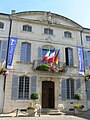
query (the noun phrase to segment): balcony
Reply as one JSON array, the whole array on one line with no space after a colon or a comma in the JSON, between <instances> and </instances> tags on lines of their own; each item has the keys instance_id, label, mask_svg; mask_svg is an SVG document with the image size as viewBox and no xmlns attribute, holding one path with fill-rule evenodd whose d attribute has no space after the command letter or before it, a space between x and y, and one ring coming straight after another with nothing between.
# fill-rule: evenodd
<instances>
[{"instance_id":1,"label":"balcony","mask_svg":"<svg viewBox=\"0 0 90 120\"><path fill-rule=\"evenodd\" d=\"M33 71L37 70L38 71L43 71L48 72L57 73L61 74L66 72L67 71L67 67L65 63L64 62L60 62L58 65L54 63L51 63L49 64L45 62L41 62L41 60L34 60L33 63L32 67Z\"/></svg>"}]
</instances>

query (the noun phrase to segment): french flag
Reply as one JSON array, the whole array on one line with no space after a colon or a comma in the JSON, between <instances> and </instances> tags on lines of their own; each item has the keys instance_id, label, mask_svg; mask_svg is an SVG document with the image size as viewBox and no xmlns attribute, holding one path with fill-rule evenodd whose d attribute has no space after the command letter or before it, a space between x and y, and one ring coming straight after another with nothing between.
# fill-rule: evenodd
<instances>
[{"instance_id":1,"label":"french flag","mask_svg":"<svg viewBox=\"0 0 90 120\"><path fill-rule=\"evenodd\" d=\"M50 51L50 49L46 54L42 60L42 62L47 61L49 57Z\"/></svg>"},{"instance_id":2,"label":"french flag","mask_svg":"<svg viewBox=\"0 0 90 120\"><path fill-rule=\"evenodd\" d=\"M51 52L51 53L48 59L48 63L53 63L54 61L55 51L55 47Z\"/></svg>"}]
</instances>

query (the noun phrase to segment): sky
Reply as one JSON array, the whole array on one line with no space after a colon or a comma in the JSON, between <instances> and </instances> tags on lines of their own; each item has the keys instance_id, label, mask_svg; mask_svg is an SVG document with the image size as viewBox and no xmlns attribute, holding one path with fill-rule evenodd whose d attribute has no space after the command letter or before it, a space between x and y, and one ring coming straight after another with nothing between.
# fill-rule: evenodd
<instances>
[{"instance_id":1,"label":"sky","mask_svg":"<svg viewBox=\"0 0 90 120\"><path fill-rule=\"evenodd\" d=\"M16 12L29 11L45 11L49 12L49 11L63 16L68 18L79 24L83 27L88 28L90 28L90 0L0 0L0 13L5 13L10 14L11 12L11 10L16 10Z\"/></svg>"}]
</instances>

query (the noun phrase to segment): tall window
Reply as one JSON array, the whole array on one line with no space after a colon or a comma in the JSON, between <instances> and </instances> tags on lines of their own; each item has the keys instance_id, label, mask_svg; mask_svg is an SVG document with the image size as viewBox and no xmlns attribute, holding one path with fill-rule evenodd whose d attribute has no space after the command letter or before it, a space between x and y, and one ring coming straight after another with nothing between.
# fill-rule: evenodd
<instances>
[{"instance_id":1,"label":"tall window","mask_svg":"<svg viewBox=\"0 0 90 120\"><path fill-rule=\"evenodd\" d=\"M88 66L90 69L90 51L87 51L87 60Z\"/></svg>"},{"instance_id":2,"label":"tall window","mask_svg":"<svg viewBox=\"0 0 90 120\"><path fill-rule=\"evenodd\" d=\"M70 48L65 48L66 61L66 65L71 66L73 66L73 50Z\"/></svg>"},{"instance_id":3,"label":"tall window","mask_svg":"<svg viewBox=\"0 0 90 120\"><path fill-rule=\"evenodd\" d=\"M44 28L44 34L54 35L53 34L53 30L48 28Z\"/></svg>"},{"instance_id":4,"label":"tall window","mask_svg":"<svg viewBox=\"0 0 90 120\"><path fill-rule=\"evenodd\" d=\"M67 87L67 99L74 99L74 80L70 79L67 79L67 83L66 81Z\"/></svg>"},{"instance_id":5,"label":"tall window","mask_svg":"<svg viewBox=\"0 0 90 120\"><path fill-rule=\"evenodd\" d=\"M0 29L4 29L4 23L2 22L0 22Z\"/></svg>"},{"instance_id":6,"label":"tall window","mask_svg":"<svg viewBox=\"0 0 90 120\"><path fill-rule=\"evenodd\" d=\"M64 31L64 37L71 38L72 38L72 34L70 32L66 31L65 33Z\"/></svg>"},{"instance_id":7,"label":"tall window","mask_svg":"<svg viewBox=\"0 0 90 120\"><path fill-rule=\"evenodd\" d=\"M27 63L31 62L31 44L24 42L21 44L21 50L20 61L23 62L29 62Z\"/></svg>"},{"instance_id":8,"label":"tall window","mask_svg":"<svg viewBox=\"0 0 90 120\"><path fill-rule=\"evenodd\" d=\"M86 36L86 41L89 41L90 43L90 36Z\"/></svg>"},{"instance_id":9,"label":"tall window","mask_svg":"<svg viewBox=\"0 0 90 120\"><path fill-rule=\"evenodd\" d=\"M32 27L28 25L23 25L23 31L31 32L32 31Z\"/></svg>"},{"instance_id":10,"label":"tall window","mask_svg":"<svg viewBox=\"0 0 90 120\"><path fill-rule=\"evenodd\" d=\"M21 99L29 99L29 77L27 77L21 76L19 79L19 89L18 98Z\"/></svg>"}]
</instances>

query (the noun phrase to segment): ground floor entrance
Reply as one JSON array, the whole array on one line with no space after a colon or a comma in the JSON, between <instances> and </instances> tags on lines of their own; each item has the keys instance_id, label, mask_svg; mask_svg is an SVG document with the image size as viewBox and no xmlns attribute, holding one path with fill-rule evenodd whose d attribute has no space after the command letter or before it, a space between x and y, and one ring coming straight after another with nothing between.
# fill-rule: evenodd
<instances>
[{"instance_id":1,"label":"ground floor entrance","mask_svg":"<svg viewBox=\"0 0 90 120\"><path fill-rule=\"evenodd\" d=\"M55 97L55 95L54 88L55 90L54 83L53 81L42 81L42 108L54 108L55 106L55 99L54 101Z\"/></svg>"}]
</instances>

